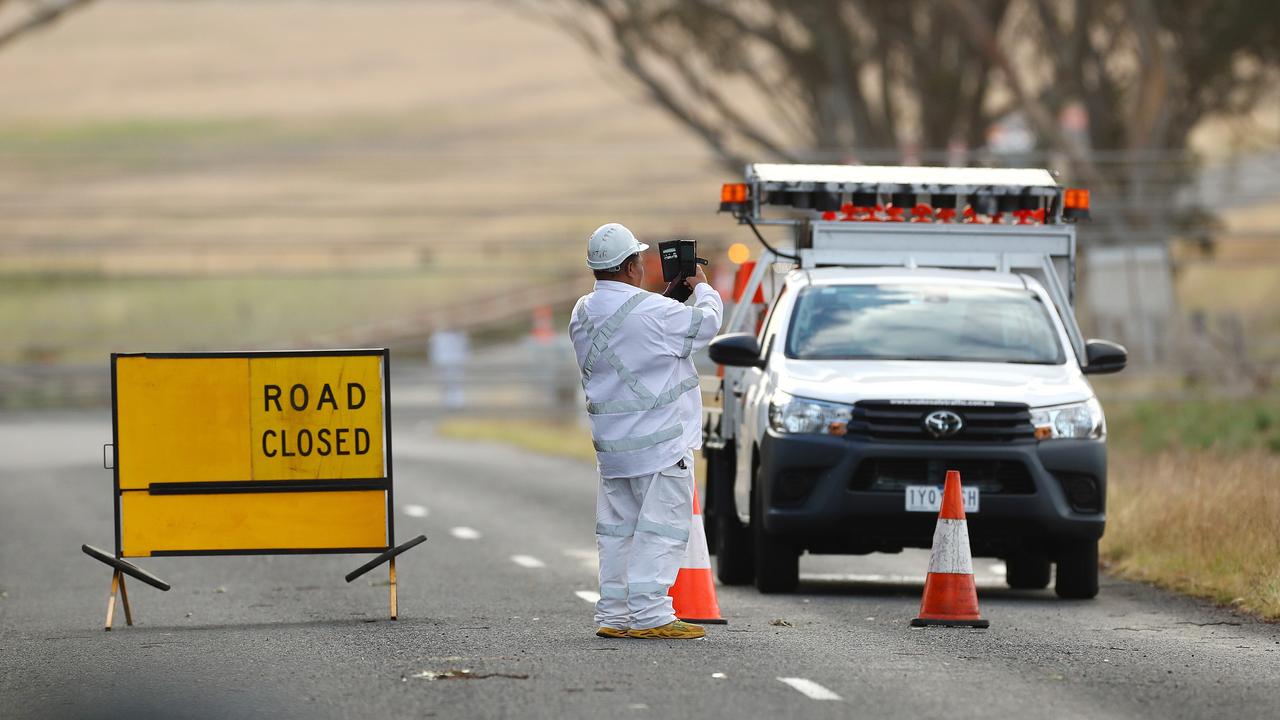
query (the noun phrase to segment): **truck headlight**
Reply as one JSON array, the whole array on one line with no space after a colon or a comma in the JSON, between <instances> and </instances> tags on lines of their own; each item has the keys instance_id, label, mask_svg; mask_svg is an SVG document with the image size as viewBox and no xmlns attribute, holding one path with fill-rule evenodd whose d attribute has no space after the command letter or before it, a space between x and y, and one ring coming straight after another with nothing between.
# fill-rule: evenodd
<instances>
[{"instance_id":1,"label":"truck headlight","mask_svg":"<svg viewBox=\"0 0 1280 720\"><path fill-rule=\"evenodd\" d=\"M768 413L770 427L778 433L817 433L845 436L852 412L852 406L801 398L796 398L779 391L774 394L771 400Z\"/></svg>"},{"instance_id":2,"label":"truck headlight","mask_svg":"<svg viewBox=\"0 0 1280 720\"><path fill-rule=\"evenodd\" d=\"M1035 429L1035 437L1041 440L1071 438L1103 438L1106 433L1105 420L1101 406L1095 398L1084 402L1066 405L1033 409L1031 413L1031 421Z\"/></svg>"}]
</instances>

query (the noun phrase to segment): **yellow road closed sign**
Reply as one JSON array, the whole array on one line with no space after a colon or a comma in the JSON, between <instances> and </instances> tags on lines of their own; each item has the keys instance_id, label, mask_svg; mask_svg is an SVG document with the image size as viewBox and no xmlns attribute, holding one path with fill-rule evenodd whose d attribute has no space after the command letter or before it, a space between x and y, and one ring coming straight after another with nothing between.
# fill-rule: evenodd
<instances>
[{"instance_id":1,"label":"yellow road closed sign","mask_svg":"<svg viewBox=\"0 0 1280 720\"><path fill-rule=\"evenodd\" d=\"M393 540L386 349L247 353L121 354L112 355L117 507L117 557L315 552L379 552L389 548Z\"/></svg>"},{"instance_id":2,"label":"yellow road closed sign","mask_svg":"<svg viewBox=\"0 0 1280 720\"><path fill-rule=\"evenodd\" d=\"M394 525L390 419L389 352L384 348L354 350L182 353L116 353L111 356L113 440L109 468L114 471L115 553L84 544L82 551L113 569L104 630L112 630L117 592L121 598L127 625L134 624L124 577L130 576L164 592L171 585L123 558L166 556L338 553L378 553L375 557L344 576L348 583L384 563L388 564L391 620L398 618L396 557L427 540L423 534L396 546Z\"/></svg>"}]
</instances>

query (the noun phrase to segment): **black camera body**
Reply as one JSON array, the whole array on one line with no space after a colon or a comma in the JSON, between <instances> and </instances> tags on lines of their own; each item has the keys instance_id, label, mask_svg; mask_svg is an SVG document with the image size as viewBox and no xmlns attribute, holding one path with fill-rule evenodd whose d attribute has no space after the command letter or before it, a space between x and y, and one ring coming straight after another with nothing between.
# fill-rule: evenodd
<instances>
[{"instance_id":1,"label":"black camera body","mask_svg":"<svg viewBox=\"0 0 1280 720\"><path fill-rule=\"evenodd\" d=\"M697 243L693 240L671 240L658 243L664 281L668 282L689 277L696 275L696 265L701 264L706 265L708 261L697 257Z\"/></svg>"}]
</instances>

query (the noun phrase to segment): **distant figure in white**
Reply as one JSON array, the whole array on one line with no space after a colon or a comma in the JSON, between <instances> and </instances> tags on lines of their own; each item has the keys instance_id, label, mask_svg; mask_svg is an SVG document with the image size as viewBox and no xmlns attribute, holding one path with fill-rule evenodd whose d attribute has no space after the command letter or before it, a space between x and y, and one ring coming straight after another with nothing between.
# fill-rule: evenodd
<instances>
[{"instance_id":1,"label":"distant figure in white","mask_svg":"<svg viewBox=\"0 0 1280 720\"><path fill-rule=\"evenodd\" d=\"M577 301L569 326L584 389L600 477L596 530L600 572L600 599L596 606L597 636L612 638L694 639L706 635L702 627L677 620L668 592L685 557L692 516L694 451L701 447L701 393L691 354L709 343L720 329L724 305L699 266L696 276L671 283L663 295L643 290L644 268L640 253L648 249L624 226L611 222L598 228L588 239L587 264L596 277L594 291ZM681 282L692 291L692 306L670 299Z\"/></svg>"},{"instance_id":2,"label":"distant figure in white","mask_svg":"<svg viewBox=\"0 0 1280 720\"><path fill-rule=\"evenodd\" d=\"M429 341L429 354L431 364L439 369L444 406L452 411L466 407L465 378L465 370L470 354L468 334L455 330L441 329L432 334Z\"/></svg>"}]
</instances>

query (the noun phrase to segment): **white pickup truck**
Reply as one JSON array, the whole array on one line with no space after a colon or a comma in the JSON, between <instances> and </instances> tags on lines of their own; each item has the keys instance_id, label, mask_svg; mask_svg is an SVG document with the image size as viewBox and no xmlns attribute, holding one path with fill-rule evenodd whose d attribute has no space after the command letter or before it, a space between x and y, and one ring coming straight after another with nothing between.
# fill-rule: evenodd
<instances>
[{"instance_id":1,"label":"white pickup truck","mask_svg":"<svg viewBox=\"0 0 1280 720\"><path fill-rule=\"evenodd\" d=\"M1106 423L1086 374L1116 372L1126 365L1125 348L1101 340L1083 341L1072 311L1076 246L1074 219L1087 215L1087 192L1061 188L1045 170L755 164L747 167L746 182L724 187L721 207L753 229L765 247L709 356L724 368L721 412L709 412L705 427L708 480L705 519L722 583L755 583L761 592L787 592L797 587L801 553L864 554L930 546L945 471L961 471L973 554L1005 559L1013 588L1045 588L1056 562L1055 592L1064 598L1092 598L1098 591L1098 543L1105 526ZM790 248L773 248L757 230L760 225L786 226L794 233ZM764 217L766 208L781 210L782 219Z\"/></svg>"}]
</instances>

